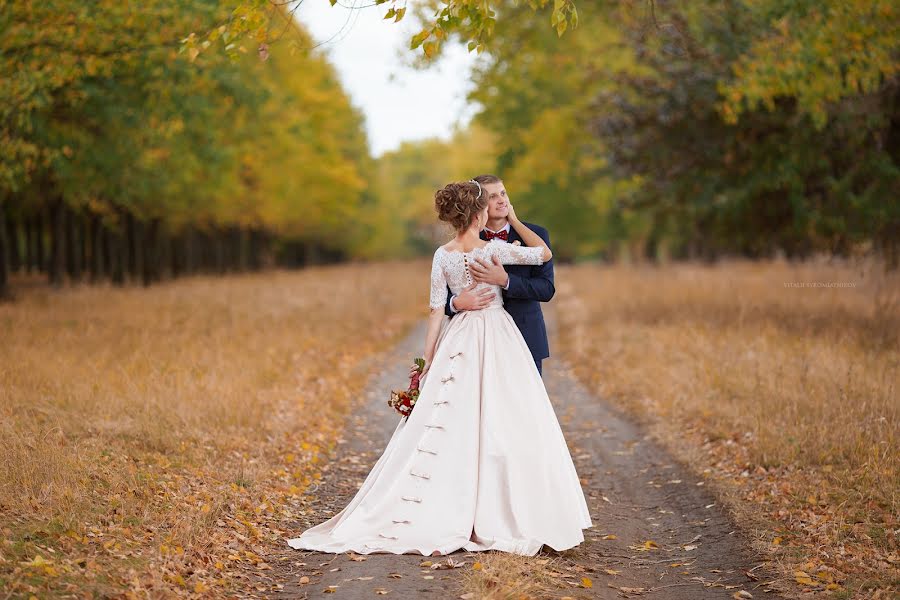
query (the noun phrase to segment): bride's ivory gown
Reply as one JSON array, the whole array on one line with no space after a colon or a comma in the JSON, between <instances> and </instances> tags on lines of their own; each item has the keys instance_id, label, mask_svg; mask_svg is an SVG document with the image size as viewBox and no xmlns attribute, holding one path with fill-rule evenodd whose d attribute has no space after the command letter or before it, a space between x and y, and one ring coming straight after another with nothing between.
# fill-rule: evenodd
<instances>
[{"instance_id":1,"label":"bride's ivory gown","mask_svg":"<svg viewBox=\"0 0 900 600\"><path fill-rule=\"evenodd\" d=\"M461 312L443 326L430 370L422 380L420 396L411 415L399 422L385 450L350 503L330 519L287 541L292 548L327 552L448 554L461 549L469 551L497 550L533 556L546 544L559 552L584 542L583 529L593 526L576 470L549 398L526 343L510 315L504 310L499 286L480 284L495 291L495 300L487 309ZM438 248L432 262L430 307L444 309L448 287L457 294L472 282L467 264L476 258L499 257L504 264L542 264L542 248L518 246L494 239L485 246L466 253Z\"/></svg>"}]
</instances>

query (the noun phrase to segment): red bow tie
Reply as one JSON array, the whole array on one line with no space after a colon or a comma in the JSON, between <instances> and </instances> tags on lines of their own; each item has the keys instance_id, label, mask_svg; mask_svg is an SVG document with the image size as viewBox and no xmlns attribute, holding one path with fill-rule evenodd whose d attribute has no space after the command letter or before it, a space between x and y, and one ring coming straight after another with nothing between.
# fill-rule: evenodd
<instances>
[{"instance_id":1,"label":"red bow tie","mask_svg":"<svg viewBox=\"0 0 900 600\"><path fill-rule=\"evenodd\" d=\"M484 231L486 240L490 240L494 238L498 238L508 242L508 231L504 229L496 233L486 229Z\"/></svg>"}]
</instances>

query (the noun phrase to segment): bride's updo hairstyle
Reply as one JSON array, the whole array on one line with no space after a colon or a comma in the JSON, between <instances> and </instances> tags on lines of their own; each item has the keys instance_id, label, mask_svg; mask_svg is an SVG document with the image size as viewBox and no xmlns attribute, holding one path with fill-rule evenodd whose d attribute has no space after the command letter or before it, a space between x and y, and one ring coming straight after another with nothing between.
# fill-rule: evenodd
<instances>
[{"instance_id":1,"label":"bride's updo hairstyle","mask_svg":"<svg viewBox=\"0 0 900 600\"><path fill-rule=\"evenodd\" d=\"M458 232L467 229L475 218L487 205L487 199L479 184L473 181L450 183L435 193L435 207L440 220L451 224Z\"/></svg>"}]
</instances>

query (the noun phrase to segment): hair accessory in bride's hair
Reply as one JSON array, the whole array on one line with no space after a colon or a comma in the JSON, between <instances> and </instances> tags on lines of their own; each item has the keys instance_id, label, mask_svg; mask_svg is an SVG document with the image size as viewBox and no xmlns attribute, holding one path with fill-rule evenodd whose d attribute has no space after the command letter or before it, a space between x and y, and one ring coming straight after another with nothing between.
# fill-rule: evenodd
<instances>
[{"instance_id":1,"label":"hair accessory in bride's hair","mask_svg":"<svg viewBox=\"0 0 900 600\"><path fill-rule=\"evenodd\" d=\"M477 180L471 178L470 182L475 183L478 187L479 191L478 195L476 199L480 198L482 194L482 188L480 184Z\"/></svg>"}]
</instances>

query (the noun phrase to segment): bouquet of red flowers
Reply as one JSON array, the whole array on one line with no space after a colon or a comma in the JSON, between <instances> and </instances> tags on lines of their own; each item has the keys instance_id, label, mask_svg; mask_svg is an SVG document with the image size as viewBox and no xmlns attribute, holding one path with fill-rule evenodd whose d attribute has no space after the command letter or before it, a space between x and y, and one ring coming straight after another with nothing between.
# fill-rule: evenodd
<instances>
[{"instance_id":1,"label":"bouquet of red flowers","mask_svg":"<svg viewBox=\"0 0 900 600\"><path fill-rule=\"evenodd\" d=\"M404 417L408 417L412 411L418 398L420 392L419 388L421 375L424 369L425 363L424 358L416 358L411 371L410 382L407 390L403 391L393 390L387 404L396 410Z\"/></svg>"}]
</instances>

